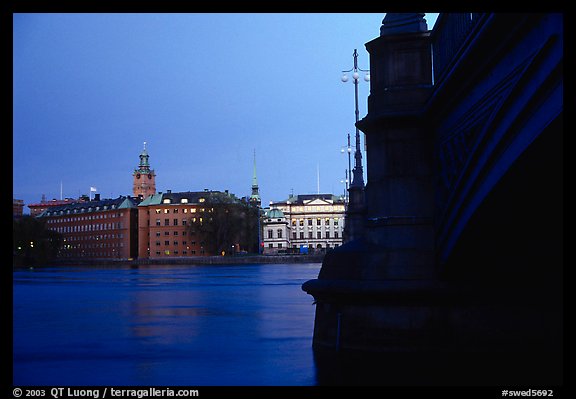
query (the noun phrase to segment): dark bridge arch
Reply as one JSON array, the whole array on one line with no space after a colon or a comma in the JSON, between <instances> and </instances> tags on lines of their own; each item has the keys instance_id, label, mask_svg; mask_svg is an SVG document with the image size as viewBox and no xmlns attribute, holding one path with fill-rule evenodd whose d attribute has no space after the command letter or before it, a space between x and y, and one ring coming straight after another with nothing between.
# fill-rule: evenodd
<instances>
[{"instance_id":1,"label":"dark bridge arch","mask_svg":"<svg viewBox=\"0 0 576 399\"><path fill-rule=\"evenodd\" d=\"M457 242L446 259L443 274L447 279L486 280L500 280L506 284L520 285L528 283L541 286L537 294L541 298L543 289L547 287L547 295L553 292L560 293L562 289L563 241L563 118L561 113L529 146L499 180L470 217Z\"/></svg>"},{"instance_id":2,"label":"dark bridge arch","mask_svg":"<svg viewBox=\"0 0 576 399\"><path fill-rule=\"evenodd\" d=\"M437 202L436 207L437 252L440 267L447 261L470 220L495 187L507 184L499 182L528 148L548 141L536 139L552 125L557 126L563 108L562 71L563 48L561 15L495 15L483 16L459 51L464 55L443 80L436 83L427 113L435 122L435 151L438 162ZM549 150L551 158L558 158L562 151L561 141L557 147ZM519 207L527 200L519 198Z\"/></svg>"}]
</instances>

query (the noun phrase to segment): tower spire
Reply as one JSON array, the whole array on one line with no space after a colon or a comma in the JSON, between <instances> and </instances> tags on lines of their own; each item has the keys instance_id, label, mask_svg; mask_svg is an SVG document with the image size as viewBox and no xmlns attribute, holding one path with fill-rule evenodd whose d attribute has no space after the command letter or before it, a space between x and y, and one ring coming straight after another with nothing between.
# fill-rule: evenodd
<instances>
[{"instance_id":1,"label":"tower spire","mask_svg":"<svg viewBox=\"0 0 576 399\"><path fill-rule=\"evenodd\" d=\"M142 150L139 156L140 161L137 169L134 170L133 175L133 195L136 197L140 197L145 198L151 195L155 194L155 174L154 170L150 169L149 156L146 147L147 142L144 141Z\"/></svg>"},{"instance_id":2,"label":"tower spire","mask_svg":"<svg viewBox=\"0 0 576 399\"><path fill-rule=\"evenodd\" d=\"M254 148L253 161L253 170L252 187L252 191L251 195L249 199L250 203L259 206L261 205L261 200L259 192L259 188L257 180L256 163L256 153Z\"/></svg>"}]
</instances>

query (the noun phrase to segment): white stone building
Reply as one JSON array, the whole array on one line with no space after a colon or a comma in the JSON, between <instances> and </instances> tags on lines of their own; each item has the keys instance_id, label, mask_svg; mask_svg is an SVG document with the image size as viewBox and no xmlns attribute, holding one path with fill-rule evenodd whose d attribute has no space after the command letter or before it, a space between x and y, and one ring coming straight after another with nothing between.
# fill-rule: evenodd
<instances>
[{"instance_id":1,"label":"white stone building","mask_svg":"<svg viewBox=\"0 0 576 399\"><path fill-rule=\"evenodd\" d=\"M330 194L309 194L293 196L284 201L270 203L270 207L266 212L262 221L263 254L289 253L299 253L323 251L342 245L342 237L344 229L345 205L344 199Z\"/></svg>"}]
</instances>

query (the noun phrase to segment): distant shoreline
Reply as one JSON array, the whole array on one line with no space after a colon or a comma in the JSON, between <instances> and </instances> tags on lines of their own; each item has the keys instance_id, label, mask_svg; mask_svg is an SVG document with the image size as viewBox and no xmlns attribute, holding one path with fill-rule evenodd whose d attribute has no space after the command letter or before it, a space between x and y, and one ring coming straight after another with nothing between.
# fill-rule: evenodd
<instances>
[{"instance_id":1,"label":"distant shoreline","mask_svg":"<svg viewBox=\"0 0 576 399\"><path fill-rule=\"evenodd\" d=\"M270 264L293 263L322 263L325 254L315 254L313 255L257 255L235 256L209 256L168 258L144 259L116 259L102 258L80 259L60 259L49 262L44 265L38 267L61 266L73 266L78 265L82 266L91 265L132 265L136 266L141 265L213 265L236 264ZM17 268L27 268L27 266L22 265Z\"/></svg>"}]
</instances>

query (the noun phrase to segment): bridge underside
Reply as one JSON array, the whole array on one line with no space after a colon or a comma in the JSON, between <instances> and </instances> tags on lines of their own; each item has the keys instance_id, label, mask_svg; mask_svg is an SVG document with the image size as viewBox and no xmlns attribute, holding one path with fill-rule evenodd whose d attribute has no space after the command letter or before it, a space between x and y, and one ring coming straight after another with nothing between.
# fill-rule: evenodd
<instances>
[{"instance_id":1,"label":"bridge underside","mask_svg":"<svg viewBox=\"0 0 576 399\"><path fill-rule=\"evenodd\" d=\"M306 282L302 288L316 299L314 345L320 380L355 384L410 385L501 385L509 384L562 385L563 331L563 150L561 42L557 17L528 16L520 19L506 15L479 18L478 37L457 70L431 92L433 101L426 103L430 36L428 32L409 32L404 35L382 36L367 44L371 57L371 95L368 116L359 124L368 139L368 184L366 188L366 229L362 239L347 243L326 255L318 279ZM439 158L448 169L434 169ZM499 53L491 53L497 38Z\"/></svg>"},{"instance_id":2,"label":"bridge underside","mask_svg":"<svg viewBox=\"0 0 576 399\"><path fill-rule=\"evenodd\" d=\"M457 243L444 266L444 278L453 280L500 281L512 288L518 285L535 284L543 288L535 290L534 295L540 296L560 291L562 287L563 243L563 123L561 114L515 162L485 199L468 222ZM547 290L543 292L545 285Z\"/></svg>"}]
</instances>

